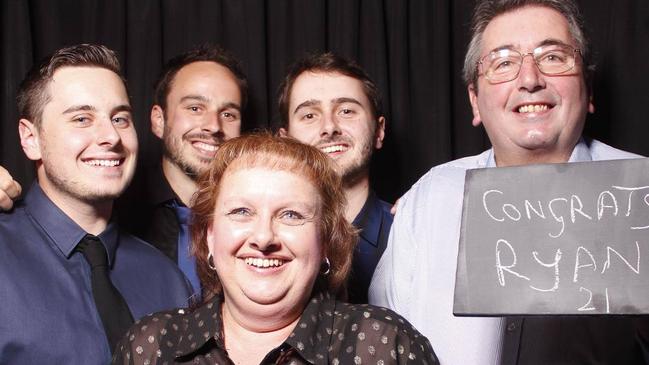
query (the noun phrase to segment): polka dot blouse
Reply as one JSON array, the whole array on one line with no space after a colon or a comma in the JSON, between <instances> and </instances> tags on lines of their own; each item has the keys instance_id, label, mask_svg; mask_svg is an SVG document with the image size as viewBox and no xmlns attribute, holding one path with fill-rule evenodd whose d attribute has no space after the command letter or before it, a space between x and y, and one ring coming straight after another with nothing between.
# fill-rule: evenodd
<instances>
[{"instance_id":1,"label":"polka dot blouse","mask_svg":"<svg viewBox=\"0 0 649 365\"><path fill-rule=\"evenodd\" d=\"M313 295L295 328L284 343L267 354L261 364L368 364L377 365L400 364L439 364L428 340L399 315L390 310L365 304L355 305L336 301L327 293ZM117 346L112 364L150 365L155 364L233 364L224 346L220 310L222 298L217 297L193 311L180 309L146 316L135 324Z\"/></svg>"}]
</instances>

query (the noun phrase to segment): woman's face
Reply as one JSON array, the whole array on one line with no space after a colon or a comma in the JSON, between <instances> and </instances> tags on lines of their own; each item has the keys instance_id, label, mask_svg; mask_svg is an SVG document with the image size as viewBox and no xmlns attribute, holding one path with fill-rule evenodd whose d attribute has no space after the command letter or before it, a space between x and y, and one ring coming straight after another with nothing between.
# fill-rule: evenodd
<instances>
[{"instance_id":1,"label":"woman's face","mask_svg":"<svg viewBox=\"0 0 649 365\"><path fill-rule=\"evenodd\" d=\"M308 299L323 259L319 228L321 213L321 199L315 186L306 178L293 173L260 167L244 168L226 172L221 181L219 194L216 201L214 219L208 230L207 241L222 285L226 303L242 313L251 313L262 316L279 313L300 315Z\"/></svg>"}]
</instances>

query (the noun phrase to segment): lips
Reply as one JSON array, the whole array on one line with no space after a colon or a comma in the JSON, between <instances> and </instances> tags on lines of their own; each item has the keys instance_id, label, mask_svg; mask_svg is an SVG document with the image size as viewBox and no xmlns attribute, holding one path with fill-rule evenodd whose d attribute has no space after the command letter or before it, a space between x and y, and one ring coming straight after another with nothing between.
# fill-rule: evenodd
<instances>
[{"instance_id":1,"label":"lips","mask_svg":"<svg viewBox=\"0 0 649 365\"><path fill-rule=\"evenodd\" d=\"M334 144L323 146L319 146L320 150L327 154L332 154L345 152L350 149L348 144L341 143L339 144Z\"/></svg>"},{"instance_id":2,"label":"lips","mask_svg":"<svg viewBox=\"0 0 649 365\"><path fill-rule=\"evenodd\" d=\"M207 154L214 154L218 148L218 144L213 143L215 142L197 141L191 141L192 145L197 149Z\"/></svg>"},{"instance_id":3,"label":"lips","mask_svg":"<svg viewBox=\"0 0 649 365\"><path fill-rule=\"evenodd\" d=\"M553 108L554 106L553 104L545 103L529 103L525 104L522 104L514 108L515 112L523 114L534 113L541 113L549 110Z\"/></svg>"},{"instance_id":4,"label":"lips","mask_svg":"<svg viewBox=\"0 0 649 365\"><path fill-rule=\"evenodd\" d=\"M82 160L84 164L91 166L104 167L113 167L121 165L124 161L124 159L123 158L107 159L91 158L93 159L86 159Z\"/></svg>"},{"instance_id":5,"label":"lips","mask_svg":"<svg viewBox=\"0 0 649 365\"><path fill-rule=\"evenodd\" d=\"M280 267L286 263L286 261L282 259L274 258L258 258L248 257L243 260L248 266L252 266L256 268L269 268Z\"/></svg>"}]
</instances>

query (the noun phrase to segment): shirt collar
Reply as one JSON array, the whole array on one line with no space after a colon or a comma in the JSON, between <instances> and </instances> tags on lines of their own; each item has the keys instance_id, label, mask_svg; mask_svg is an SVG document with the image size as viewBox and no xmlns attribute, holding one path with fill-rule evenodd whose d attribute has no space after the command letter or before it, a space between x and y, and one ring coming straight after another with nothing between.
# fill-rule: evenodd
<instances>
[{"instance_id":1,"label":"shirt collar","mask_svg":"<svg viewBox=\"0 0 649 365\"><path fill-rule=\"evenodd\" d=\"M327 291L314 293L303 312L298 323L293 331L285 342L297 351L301 357L311 364L316 363L316 353L328 353L328 351L322 351L322 346L328 346L331 342L331 336L337 335L332 332L334 318L335 304L335 300ZM327 334L328 338L317 338L323 334Z\"/></svg>"},{"instance_id":2,"label":"shirt collar","mask_svg":"<svg viewBox=\"0 0 649 365\"><path fill-rule=\"evenodd\" d=\"M382 219L381 220L382 210L380 206L381 202L373 191L370 191L368 197L361 210L355 218L352 224L357 228L360 229L359 235L366 241L374 246L378 246L378 243Z\"/></svg>"},{"instance_id":3,"label":"shirt collar","mask_svg":"<svg viewBox=\"0 0 649 365\"><path fill-rule=\"evenodd\" d=\"M211 342L213 344L216 340L216 345L220 348L224 350L224 344L221 335L222 323L221 312L222 296L216 295L206 303L198 307L193 311L188 311L184 309L179 309L178 312L183 315L178 317L179 324L179 328L183 328L185 333L190 334L202 334L202 337L197 338L190 338L183 336L177 346L174 355L176 358L188 356L202 348ZM205 321L199 318L208 318L211 320ZM175 323L171 323L172 328Z\"/></svg>"},{"instance_id":4,"label":"shirt collar","mask_svg":"<svg viewBox=\"0 0 649 365\"><path fill-rule=\"evenodd\" d=\"M47 197L37 182L34 182L25 197L25 208L27 212L43 229L56 246L65 257L69 258L80 241L87 233ZM116 224L111 221L106 228L98 237L105 247L108 255L109 265L112 265L117 247L119 232Z\"/></svg>"},{"instance_id":5,"label":"shirt collar","mask_svg":"<svg viewBox=\"0 0 649 365\"><path fill-rule=\"evenodd\" d=\"M149 201L155 204L165 203L175 199L175 200L180 201L171 187L162 170L162 166L159 164L147 170L146 180L149 198Z\"/></svg>"},{"instance_id":6,"label":"shirt collar","mask_svg":"<svg viewBox=\"0 0 649 365\"><path fill-rule=\"evenodd\" d=\"M568 161L569 162L583 162L592 161L592 158L589 146L582 136L579 140L574 148ZM487 157L486 167L496 167L494 152L493 148L491 148Z\"/></svg>"},{"instance_id":7,"label":"shirt collar","mask_svg":"<svg viewBox=\"0 0 649 365\"><path fill-rule=\"evenodd\" d=\"M315 363L316 352L320 349L317 344L329 344L333 326L335 306L335 299L326 291L312 295L295 328L288 338L279 348L285 348L287 344L296 351L302 358L311 363ZM195 338L185 340L185 335L178 345L174 354L176 358L191 358L191 354L210 344L215 345L224 351L224 343L221 337L222 320L221 313L222 297L216 296L190 313L181 309L185 314L177 319L184 325L179 328L186 328L186 333L203 334L199 341ZM318 333L326 333L329 338L323 339L318 339ZM210 318L210 321L199 320L199 318Z\"/></svg>"}]
</instances>

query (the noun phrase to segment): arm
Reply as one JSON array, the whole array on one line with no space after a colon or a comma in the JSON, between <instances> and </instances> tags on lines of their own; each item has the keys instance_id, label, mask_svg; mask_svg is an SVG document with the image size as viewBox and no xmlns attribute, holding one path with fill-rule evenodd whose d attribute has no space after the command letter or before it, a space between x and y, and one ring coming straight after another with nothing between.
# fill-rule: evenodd
<instances>
[{"instance_id":1,"label":"arm","mask_svg":"<svg viewBox=\"0 0 649 365\"><path fill-rule=\"evenodd\" d=\"M15 200L20 196L22 190L20 184L14 180L7 170L0 165L0 211L7 211L11 209Z\"/></svg>"},{"instance_id":2,"label":"arm","mask_svg":"<svg viewBox=\"0 0 649 365\"><path fill-rule=\"evenodd\" d=\"M407 194L398 200L400 205L391 228L387 246L375 270L369 290L369 300L370 304L391 308L404 316L408 317L407 309L410 298L413 270L412 252L416 252L417 241L412 236L409 214L409 203Z\"/></svg>"}]
</instances>

